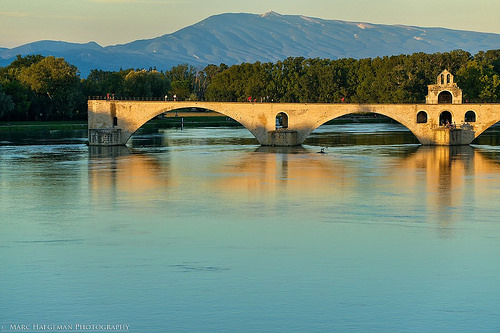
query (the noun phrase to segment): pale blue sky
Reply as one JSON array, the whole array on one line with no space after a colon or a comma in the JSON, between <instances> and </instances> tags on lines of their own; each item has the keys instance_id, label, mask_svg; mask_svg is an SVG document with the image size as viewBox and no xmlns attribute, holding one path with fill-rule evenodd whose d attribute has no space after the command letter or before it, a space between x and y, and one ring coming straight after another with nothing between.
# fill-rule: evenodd
<instances>
[{"instance_id":1,"label":"pale blue sky","mask_svg":"<svg viewBox=\"0 0 500 333\"><path fill-rule=\"evenodd\" d=\"M93 40L103 46L124 43L139 39L151 38L174 32L182 28L198 22L212 15L231 12L243 12L260 14L272 10L281 14L296 14L328 19L387 24L400 24L427 27L442 27L454 29L500 33L499 15L500 11L500 0L420 0L416 1L402 0L273 0L161 0L0 0L0 47L13 47L37 40L58 40L83 43Z\"/></svg>"}]
</instances>

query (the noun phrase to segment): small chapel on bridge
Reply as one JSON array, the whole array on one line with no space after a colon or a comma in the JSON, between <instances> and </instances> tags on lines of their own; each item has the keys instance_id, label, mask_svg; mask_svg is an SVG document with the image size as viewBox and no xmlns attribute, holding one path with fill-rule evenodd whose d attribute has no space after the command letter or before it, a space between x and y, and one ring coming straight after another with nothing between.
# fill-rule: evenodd
<instances>
[{"instance_id":1,"label":"small chapel on bridge","mask_svg":"<svg viewBox=\"0 0 500 333\"><path fill-rule=\"evenodd\" d=\"M428 94L426 97L426 104L462 104L462 89L460 89L454 81L454 76L447 70L443 70L437 77L436 84L428 85Z\"/></svg>"}]
</instances>

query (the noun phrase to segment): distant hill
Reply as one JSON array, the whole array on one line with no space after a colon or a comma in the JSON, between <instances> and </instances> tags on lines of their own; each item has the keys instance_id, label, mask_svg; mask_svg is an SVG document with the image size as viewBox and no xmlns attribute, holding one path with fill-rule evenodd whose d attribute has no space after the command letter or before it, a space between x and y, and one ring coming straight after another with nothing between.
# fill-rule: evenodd
<instances>
[{"instance_id":1,"label":"distant hill","mask_svg":"<svg viewBox=\"0 0 500 333\"><path fill-rule=\"evenodd\" d=\"M462 49L473 54L482 50L500 49L500 34L454 30L442 28L425 28L412 26L388 25L330 20L294 15L283 15L273 12L262 14L231 13L212 16L200 22L182 29L174 33L151 39L135 41L125 44L103 47L94 42L83 44L54 41L40 41L9 49L0 48L0 66L5 66L11 63L17 55L38 54L49 56L63 57L70 63L78 67L84 78L91 69L116 70L128 68L148 68L169 69L174 66L183 63L199 66L224 63L230 65L246 62L274 62L288 57L325 58L333 59L344 58L363 58L420 52L431 53Z\"/></svg>"}]
</instances>

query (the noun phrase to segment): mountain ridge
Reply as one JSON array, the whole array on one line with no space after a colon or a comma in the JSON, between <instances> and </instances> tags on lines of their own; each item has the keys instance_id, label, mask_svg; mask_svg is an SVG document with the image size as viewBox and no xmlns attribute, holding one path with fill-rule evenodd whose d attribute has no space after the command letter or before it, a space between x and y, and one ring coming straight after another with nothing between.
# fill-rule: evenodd
<instances>
[{"instance_id":1,"label":"mountain ridge","mask_svg":"<svg viewBox=\"0 0 500 333\"><path fill-rule=\"evenodd\" d=\"M478 32L443 28L377 24L323 19L300 15L284 15L271 11L263 14L235 13L225 13L211 16L197 23L172 33L149 39L137 40L127 43L102 47L97 42L75 43L59 41L39 41L12 48L0 48L0 66L5 66L11 63L17 55L38 54L63 57L70 63L78 67L83 77L92 69L115 70L122 68L156 68L165 70L182 63L186 63L197 67L223 63L230 65L246 62L274 62L290 57L321 58L337 59L342 58L370 58L420 52L428 53L443 52L459 49L473 53L483 50L500 49L500 34Z\"/></svg>"}]
</instances>

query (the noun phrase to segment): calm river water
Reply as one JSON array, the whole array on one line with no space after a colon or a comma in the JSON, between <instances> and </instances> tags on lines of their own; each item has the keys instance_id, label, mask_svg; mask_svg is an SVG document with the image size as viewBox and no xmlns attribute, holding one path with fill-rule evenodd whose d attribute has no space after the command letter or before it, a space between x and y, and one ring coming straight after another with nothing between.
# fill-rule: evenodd
<instances>
[{"instance_id":1,"label":"calm river water","mask_svg":"<svg viewBox=\"0 0 500 333\"><path fill-rule=\"evenodd\" d=\"M200 128L145 130L135 135L129 148L90 148L83 144L15 145L2 137L0 151L0 332L30 331L227 332L487 332L500 331L500 147L495 129L478 144L464 147L419 147L412 136L398 125L386 124L322 125L301 148L262 148L244 128ZM317 153L324 146L326 154Z\"/></svg>"}]
</instances>

